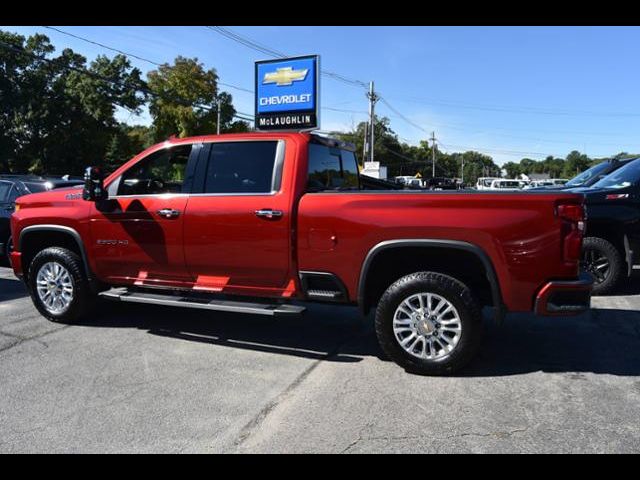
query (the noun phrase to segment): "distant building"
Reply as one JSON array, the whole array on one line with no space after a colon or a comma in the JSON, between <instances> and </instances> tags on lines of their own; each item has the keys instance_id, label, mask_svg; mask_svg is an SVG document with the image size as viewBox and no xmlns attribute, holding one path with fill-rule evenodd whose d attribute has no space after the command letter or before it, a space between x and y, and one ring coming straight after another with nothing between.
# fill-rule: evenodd
<instances>
[{"instance_id":1,"label":"distant building","mask_svg":"<svg viewBox=\"0 0 640 480\"><path fill-rule=\"evenodd\" d=\"M364 167L360 173L364 175L378 179L387 180L387 166L381 166L379 162L373 161L375 162L364 162Z\"/></svg>"}]
</instances>

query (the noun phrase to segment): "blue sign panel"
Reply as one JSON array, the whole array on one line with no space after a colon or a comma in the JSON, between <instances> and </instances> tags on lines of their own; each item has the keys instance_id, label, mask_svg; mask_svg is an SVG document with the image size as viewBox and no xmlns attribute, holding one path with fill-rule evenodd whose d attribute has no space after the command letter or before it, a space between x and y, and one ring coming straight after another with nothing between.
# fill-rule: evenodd
<instances>
[{"instance_id":1,"label":"blue sign panel","mask_svg":"<svg viewBox=\"0 0 640 480\"><path fill-rule=\"evenodd\" d=\"M256 90L255 114L256 118L256 128L262 130L296 130L317 128L318 124L318 56L300 57L256 62L255 74Z\"/></svg>"}]
</instances>

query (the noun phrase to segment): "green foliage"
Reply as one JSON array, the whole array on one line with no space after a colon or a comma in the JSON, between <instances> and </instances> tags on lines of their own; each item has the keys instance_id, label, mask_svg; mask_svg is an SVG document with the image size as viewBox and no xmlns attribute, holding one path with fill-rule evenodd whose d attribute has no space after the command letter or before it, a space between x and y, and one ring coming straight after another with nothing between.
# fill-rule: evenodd
<instances>
[{"instance_id":1,"label":"green foliage","mask_svg":"<svg viewBox=\"0 0 640 480\"><path fill-rule=\"evenodd\" d=\"M419 174L424 178L432 178L433 166L432 157L433 151L428 141L421 141L418 146L412 146L400 141L395 133L390 127L389 118L376 118L375 143L375 160L380 162L387 167L388 177ZM493 161L491 157L472 151L461 153L444 153L436 148L436 177L460 178L462 173L462 164L464 159L464 179L467 184L475 183L478 177L499 175L500 169ZM363 121L351 132L334 132L335 135L345 141L355 144L358 157L362 157L366 125Z\"/></svg>"},{"instance_id":2,"label":"green foliage","mask_svg":"<svg viewBox=\"0 0 640 480\"><path fill-rule=\"evenodd\" d=\"M214 69L206 71L196 59L177 58L173 65L164 65L149 74L148 84L142 78L142 71L132 67L125 55L117 55L111 59L101 55L88 64L85 57L65 48L56 56L55 49L46 36L37 34L28 38L0 30L0 140L0 173L33 173L55 175L69 174L81 175L87 165L100 165L111 171L159 139L163 140L174 134L181 136L216 132L216 110L207 110L200 105L214 107L217 97L221 102L222 131L245 132L250 128L246 122L233 120L235 112L230 94L218 91L217 76ZM118 107L137 115L149 100L152 127L120 125L114 118Z\"/></svg>"},{"instance_id":3,"label":"green foliage","mask_svg":"<svg viewBox=\"0 0 640 480\"><path fill-rule=\"evenodd\" d=\"M129 160L136 154L141 152L147 148L153 143L152 139L151 128L144 126L130 126L120 122L117 129L114 133L107 147L103 166L106 172L110 172L114 171L121 165Z\"/></svg>"},{"instance_id":4,"label":"green foliage","mask_svg":"<svg viewBox=\"0 0 640 480\"><path fill-rule=\"evenodd\" d=\"M515 178L521 174L541 173L545 173L549 174L551 178L563 178L570 179L587 169L607 159L605 158L591 158L587 155L574 150L568 154L565 159L550 156L542 161L538 161L526 158L517 163L515 162L508 162L503 165L508 177ZM629 154L624 151L614 156L606 158L618 158L636 157L640 155L636 154Z\"/></svg>"},{"instance_id":5,"label":"green foliage","mask_svg":"<svg viewBox=\"0 0 640 480\"><path fill-rule=\"evenodd\" d=\"M190 59L179 56L172 65L164 64L157 69L148 73L148 86L153 95L150 100L149 110L154 120L153 127L153 136L156 141L161 141L172 135L180 137L215 133L217 129L217 110L211 107L219 101L221 106L221 131L246 131L249 125L244 122L232 122L236 112L232 102L232 96L225 92L218 93L218 76L214 69L205 70L203 65L196 58Z\"/></svg>"},{"instance_id":6,"label":"green foliage","mask_svg":"<svg viewBox=\"0 0 640 480\"><path fill-rule=\"evenodd\" d=\"M117 106L137 113L146 99L138 92L143 83L140 70L132 67L126 57L119 55L111 59L101 55L88 65L84 57L66 48L58 57L50 56L55 50L45 35L35 35L28 38L0 31L0 41L11 44L25 52L3 49L1 53L2 95L0 99L2 118L0 155L3 159L4 169L20 172L59 174L80 174L86 164L102 164L108 147L118 129L114 116ZM38 58L47 54L50 62Z\"/></svg>"}]
</instances>

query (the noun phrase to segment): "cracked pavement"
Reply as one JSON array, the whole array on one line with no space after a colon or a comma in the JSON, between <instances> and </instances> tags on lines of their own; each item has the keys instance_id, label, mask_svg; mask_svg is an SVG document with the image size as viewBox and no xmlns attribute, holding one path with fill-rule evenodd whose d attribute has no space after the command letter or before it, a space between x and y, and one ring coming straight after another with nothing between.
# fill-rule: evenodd
<instances>
[{"instance_id":1,"label":"cracked pavement","mask_svg":"<svg viewBox=\"0 0 640 480\"><path fill-rule=\"evenodd\" d=\"M0 453L27 452L202 452L441 453L464 452L639 452L640 446L640 279L637 275L620 296L595 298L593 313L572 319L544 319L511 315L501 328L488 323L483 349L470 368L453 377L423 377L409 374L381 357L368 319L361 319L356 309L314 305L303 318L275 320L241 315L102 303L92 318L72 327L50 323L38 315L21 284L7 268L0 273Z\"/></svg>"}]
</instances>

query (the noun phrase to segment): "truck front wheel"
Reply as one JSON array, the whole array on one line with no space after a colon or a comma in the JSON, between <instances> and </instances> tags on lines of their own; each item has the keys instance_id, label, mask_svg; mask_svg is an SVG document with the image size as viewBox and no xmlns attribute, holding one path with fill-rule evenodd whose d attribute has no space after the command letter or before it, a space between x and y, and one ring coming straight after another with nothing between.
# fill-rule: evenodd
<instances>
[{"instance_id":1,"label":"truck front wheel","mask_svg":"<svg viewBox=\"0 0 640 480\"><path fill-rule=\"evenodd\" d=\"M52 247L41 251L33 259L29 267L28 284L31 297L36 308L45 318L55 322L70 323L78 319L87 313L92 303L93 295L85 275L81 260L77 254L64 248Z\"/></svg>"},{"instance_id":2,"label":"truck front wheel","mask_svg":"<svg viewBox=\"0 0 640 480\"><path fill-rule=\"evenodd\" d=\"M377 336L382 349L389 358L410 372L429 375L441 375L455 372L467 364L477 352L482 336L482 319L480 307L464 284L452 277L434 272L418 272L403 277L389 287L380 300L376 311L375 326Z\"/></svg>"}]
</instances>

